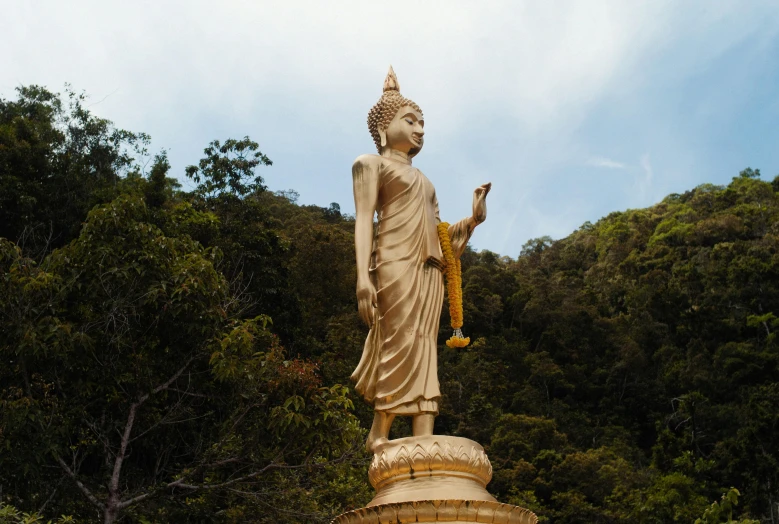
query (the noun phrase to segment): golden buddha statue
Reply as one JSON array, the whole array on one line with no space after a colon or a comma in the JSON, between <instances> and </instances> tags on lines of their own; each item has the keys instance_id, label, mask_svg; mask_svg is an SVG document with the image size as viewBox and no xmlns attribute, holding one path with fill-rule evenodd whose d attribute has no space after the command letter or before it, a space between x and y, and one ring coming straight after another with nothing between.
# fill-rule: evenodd
<instances>
[{"instance_id":1,"label":"golden buddha statue","mask_svg":"<svg viewBox=\"0 0 779 524\"><path fill-rule=\"evenodd\" d=\"M414 437L431 436L440 398L437 368L437 338L444 295L443 271L445 266L438 235L439 209L434 186L426 176L412 165L412 160L423 148L424 121L422 112L418 105L400 94L396 75L390 66L381 98L369 112L368 126L379 153L362 155L355 160L352 171L356 213L355 240L357 271L357 297L360 316L370 328L361 359L352 376L356 389L375 409L374 421L365 446L372 451L387 441L391 425L396 415L413 416L412 427ZM449 226L448 230L455 258L461 255L476 226L486 219L486 197L492 185L487 183L473 191L473 215ZM378 216L378 228L374 231L374 215Z\"/></svg>"},{"instance_id":2,"label":"golden buddha statue","mask_svg":"<svg viewBox=\"0 0 779 524\"><path fill-rule=\"evenodd\" d=\"M473 215L448 226L441 223L434 185L411 162L423 147L424 121L420 106L401 96L396 76L390 67L381 99L369 112L368 126L379 153L359 156L353 166L353 185L356 211L355 240L357 268L357 296L360 316L370 328L359 364L352 375L356 389L374 408L374 421L365 446L374 454L367 475L377 493L366 507L345 512L334 519L332 524L405 523L432 522L474 524L481 522L503 522L509 524L537 524L538 518L528 509L498 502L485 488L492 478L492 467L484 450L478 443L462 437L433 435L433 426L441 395L437 371L437 336L444 294L443 272L452 278L446 259L456 267L476 226L486 219L486 198L492 184L483 184L473 192ZM413 436L388 440L389 431L395 416L412 416ZM456 292L456 275L449 290ZM461 339L458 329L450 341ZM374 231L373 216L377 216L378 226ZM452 326L460 326L460 317Z\"/></svg>"}]
</instances>

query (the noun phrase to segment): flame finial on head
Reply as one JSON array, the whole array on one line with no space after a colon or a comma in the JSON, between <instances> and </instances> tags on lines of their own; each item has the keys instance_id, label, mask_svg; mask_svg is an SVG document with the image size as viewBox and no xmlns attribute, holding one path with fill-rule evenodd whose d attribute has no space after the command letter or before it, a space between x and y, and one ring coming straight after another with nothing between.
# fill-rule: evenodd
<instances>
[{"instance_id":1,"label":"flame finial on head","mask_svg":"<svg viewBox=\"0 0 779 524\"><path fill-rule=\"evenodd\" d=\"M390 65L388 73L386 78L384 82L383 92L391 91L395 91L399 92L400 91L399 87L399 83L396 75L391 65Z\"/></svg>"}]
</instances>

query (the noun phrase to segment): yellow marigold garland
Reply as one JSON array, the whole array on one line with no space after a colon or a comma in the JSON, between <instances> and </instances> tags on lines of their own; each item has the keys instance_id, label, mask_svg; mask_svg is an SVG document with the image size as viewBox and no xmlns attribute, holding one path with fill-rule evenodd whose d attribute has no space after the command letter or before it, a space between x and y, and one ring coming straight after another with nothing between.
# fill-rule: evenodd
<instances>
[{"instance_id":1,"label":"yellow marigold garland","mask_svg":"<svg viewBox=\"0 0 779 524\"><path fill-rule=\"evenodd\" d=\"M446 342L447 346L453 348L461 348L467 346L470 342L470 337L464 337L461 330L463 322L462 283L461 266L460 259L455 257L451 245L451 241L448 232L449 223L442 222L438 224L438 233L445 264L446 264L444 272L447 282L451 323L454 333Z\"/></svg>"}]
</instances>

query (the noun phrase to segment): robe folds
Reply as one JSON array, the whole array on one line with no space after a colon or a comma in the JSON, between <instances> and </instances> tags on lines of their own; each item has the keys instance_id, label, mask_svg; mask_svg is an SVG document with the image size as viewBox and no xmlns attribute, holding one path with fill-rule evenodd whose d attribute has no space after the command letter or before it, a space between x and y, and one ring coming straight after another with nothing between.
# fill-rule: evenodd
<instances>
[{"instance_id":1,"label":"robe folds","mask_svg":"<svg viewBox=\"0 0 779 524\"><path fill-rule=\"evenodd\" d=\"M374 167L367 174L376 185L378 225L375 231L370 275L377 292L377 309L374 323L367 337L360 362L352 375L356 390L378 411L407 415L438 412L440 393L437 368L437 338L444 295L443 273L444 262L436 228L440 221L435 190L431 182L417 169L406 163L383 157L374 158ZM455 257L462 254L472 233L471 220L465 219L448 227Z\"/></svg>"}]
</instances>

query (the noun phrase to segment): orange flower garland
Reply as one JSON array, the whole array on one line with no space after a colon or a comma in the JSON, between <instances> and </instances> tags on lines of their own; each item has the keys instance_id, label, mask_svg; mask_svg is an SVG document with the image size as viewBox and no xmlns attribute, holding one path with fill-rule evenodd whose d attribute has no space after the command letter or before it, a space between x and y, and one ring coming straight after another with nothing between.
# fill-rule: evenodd
<instances>
[{"instance_id":1,"label":"orange flower garland","mask_svg":"<svg viewBox=\"0 0 779 524\"><path fill-rule=\"evenodd\" d=\"M451 241L448 232L449 223L444 222L438 223L438 233L445 264L446 264L444 272L447 282L451 323L454 333L446 342L447 346L453 348L461 348L467 346L470 342L470 337L464 337L461 329L463 321L462 284L461 263L459 258L455 258L451 245Z\"/></svg>"}]
</instances>

